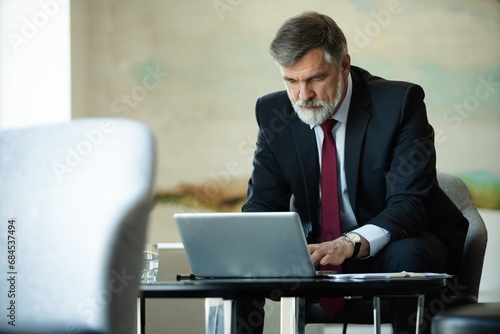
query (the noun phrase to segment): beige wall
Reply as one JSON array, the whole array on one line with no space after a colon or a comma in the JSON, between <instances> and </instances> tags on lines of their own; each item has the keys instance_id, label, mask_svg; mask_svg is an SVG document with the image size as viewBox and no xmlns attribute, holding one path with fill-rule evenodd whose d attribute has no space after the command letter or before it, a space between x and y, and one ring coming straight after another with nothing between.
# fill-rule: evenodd
<instances>
[{"instance_id":1,"label":"beige wall","mask_svg":"<svg viewBox=\"0 0 500 334\"><path fill-rule=\"evenodd\" d=\"M176 197L186 195L178 186L186 183L198 186L204 199L213 199L223 196L245 197L245 184L251 172L251 162L256 133L256 126L253 113L256 99L263 94L284 88L279 73L267 51L268 45L279 25L287 18L308 9L320 11L334 17L347 36L353 64L360 65L383 77L416 82L425 88L429 118L435 129L439 171L462 175L473 175L469 184L473 186L476 173L486 174L487 183L499 185L500 171L498 144L500 140L500 83L500 4L496 1L469 2L465 0L421 1L399 0L384 1L299 1L187 0L183 1L123 0L74 0L72 4L72 117L104 116L133 118L147 123L155 133L158 144L158 167L157 190L177 193ZM187 206L172 205L158 210L154 217L151 236L159 241L178 241L171 219L172 210L217 210L219 207L202 207L187 199ZM228 209L239 210L238 205Z\"/></svg>"}]
</instances>

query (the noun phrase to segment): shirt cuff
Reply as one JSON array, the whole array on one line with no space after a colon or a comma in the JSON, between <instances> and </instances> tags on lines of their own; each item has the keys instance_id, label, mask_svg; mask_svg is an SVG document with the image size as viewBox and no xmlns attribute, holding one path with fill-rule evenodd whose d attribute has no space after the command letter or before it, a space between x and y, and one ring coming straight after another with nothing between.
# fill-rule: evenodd
<instances>
[{"instance_id":1,"label":"shirt cuff","mask_svg":"<svg viewBox=\"0 0 500 334\"><path fill-rule=\"evenodd\" d=\"M390 235L388 231L378 226L371 224L366 224L352 231L353 232L357 233L365 238L368 242L370 246L370 256L373 256L379 252L383 247L389 243L390 239Z\"/></svg>"}]
</instances>

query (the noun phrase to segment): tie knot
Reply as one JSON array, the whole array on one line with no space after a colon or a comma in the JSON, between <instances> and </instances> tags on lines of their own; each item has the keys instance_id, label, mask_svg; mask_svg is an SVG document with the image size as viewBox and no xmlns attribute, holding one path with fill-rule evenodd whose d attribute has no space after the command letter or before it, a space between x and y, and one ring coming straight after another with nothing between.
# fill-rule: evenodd
<instances>
[{"instance_id":1,"label":"tie knot","mask_svg":"<svg viewBox=\"0 0 500 334\"><path fill-rule=\"evenodd\" d=\"M321 125L322 129L325 134L330 133L331 133L333 127L336 121L332 119L328 119L323 123Z\"/></svg>"}]
</instances>

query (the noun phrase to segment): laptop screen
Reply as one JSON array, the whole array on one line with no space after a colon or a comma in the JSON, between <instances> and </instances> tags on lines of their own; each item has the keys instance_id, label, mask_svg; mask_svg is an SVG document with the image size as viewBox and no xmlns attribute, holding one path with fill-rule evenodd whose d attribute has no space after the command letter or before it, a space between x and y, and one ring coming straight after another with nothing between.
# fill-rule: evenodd
<instances>
[{"instance_id":1,"label":"laptop screen","mask_svg":"<svg viewBox=\"0 0 500 334\"><path fill-rule=\"evenodd\" d=\"M315 268L310 258L305 237L298 214L294 212L275 212L271 213L178 213L173 215L176 224L194 275L198 277L312 277L316 276Z\"/></svg>"}]
</instances>

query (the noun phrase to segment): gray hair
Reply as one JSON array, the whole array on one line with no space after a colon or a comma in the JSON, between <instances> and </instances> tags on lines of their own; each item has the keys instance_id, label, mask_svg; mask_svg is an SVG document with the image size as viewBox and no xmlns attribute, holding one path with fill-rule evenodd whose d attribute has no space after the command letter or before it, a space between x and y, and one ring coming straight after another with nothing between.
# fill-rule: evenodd
<instances>
[{"instance_id":1,"label":"gray hair","mask_svg":"<svg viewBox=\"0 0 500 334\"><path fill-rule=\"evenodd\" d=\"M315 48L322 48L325 56L325 60L338 67L343 56L348 52L346 39L343 33L334 20L327 16L316 12L307 12L291 18L284 22L278 31L270 46L270 52L272 56L279 65L285 68L292 66L296 63L309 51Z\"/></svg>"}]
</instances>

